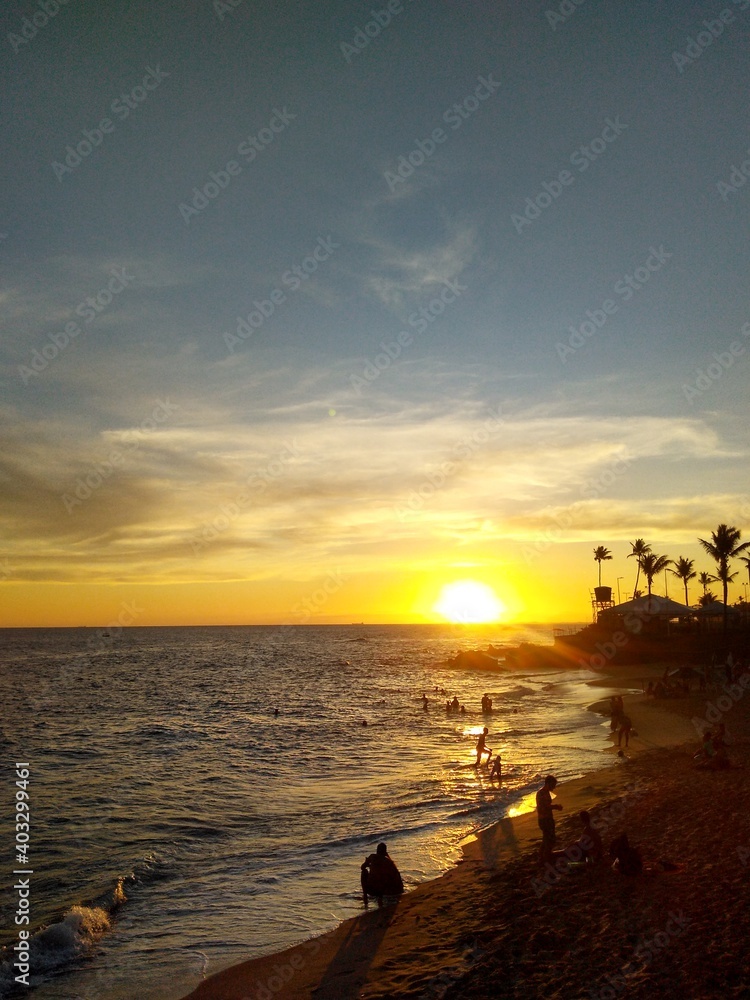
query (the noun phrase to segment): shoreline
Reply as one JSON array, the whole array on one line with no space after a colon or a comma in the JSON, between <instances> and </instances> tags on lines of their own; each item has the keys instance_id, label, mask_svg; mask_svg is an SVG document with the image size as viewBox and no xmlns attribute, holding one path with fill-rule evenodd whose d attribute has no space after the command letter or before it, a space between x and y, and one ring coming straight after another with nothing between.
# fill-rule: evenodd
<instances>
[{"instance_id":1,"label":"shoreline","mask_svg":"<svg viewBox=\"0 0 750 1000\"><path fill-rule=\"evenodd\" d=\"M268 1000L272 997L329 1000L411 995L417 981L423 991L459 983L477 965L477 942L482 934L476 902L491 893L493 880L506 877L514 866L535 869L540 836L534 811L519 811L482 830L462 846L463 859L442 876L415 887L392 906L371 909L346 920L333 930L276 953L248 960L213 974L180 1000ZM565 809L558 816L558 847L575 838L577 812L585 808L605 816L605 845L627 813L635 811L642 796L653 795L659 771L691 758L684 744L697 745L698 735L691 719L698 710L695 696L658 703L632 691L636 680L661 674L663 665L642 666L629 671L613 666L590 681L589 686L625 691L626 706L635 724L625 761L618 757L612 735L602 727L602 752L611 755L610 765L558 785L555 796ZM609 718L607 698L593 701L587 709ZM655 757L665 758L655 769L648 760ZM529 885L516 891L528 895Z\"/></svg>"}]
</instances>

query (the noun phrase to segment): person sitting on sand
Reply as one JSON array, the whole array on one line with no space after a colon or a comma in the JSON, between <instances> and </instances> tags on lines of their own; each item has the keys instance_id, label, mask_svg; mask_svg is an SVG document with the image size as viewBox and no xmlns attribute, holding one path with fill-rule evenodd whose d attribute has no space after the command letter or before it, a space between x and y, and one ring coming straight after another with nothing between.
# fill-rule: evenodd
<instances>
[{"instance_id":1,"label":"person sitting on sand","mask_svg":"<svg viewBox=\"0 0 750 1000\"><path fill-rule=\"evenodd\" d=\"M625 738L625 747L629 747L629 738L632 727L632 723L629 717L625 715L622 715L619 720L618 741L618 747L621 746L623 735Z\"/></svg>"},{"instance_id":2,"label":"person sitting on sand","mask_svg":"<svg viewBox=\"0 0 750 1000\"><path fill-rule=\"evenodd\" d=\"M708 768L715 770L721 770L731 768L731 763L728 757L726 748L723 744L715 748L714 754L708 762Z\"/></svg>"},{"instance_id":3,"label":"person sitting on sand","mask_svg":"<svg viewBox=\"0 0 750 1000\"><path fill-rule=\"evenodd\" d=\"M492 750L486 746L486 740L489 731L487 726L483 728L483 733L479 735L476 746L476 762L475 766L479 766L481 762L483 754L487 752L487 764L492 754Z\"/></svg>"},{"instance_id":4,"label":"person sitting on sand","mask_svg":"<svg viewBox=\"0 0 750 1000\"><path fill-rule=\"evenodd\" d=\"M490 773L490 780L493 780L496 775L500 783L502 780L502 759L499 753L496 756L493 766Z\"/></svg>"},{"instance_id":5,"label":"person sitting on sand","mask_svg":"<svg viewBox=\"0 0 750 1000\"><path fill-rule=\"evenodd\" d=\"M696 766L701 769L722 770L732 767L728 757L725 743L721 737L717 743L716 737L713 737L710 730L704 730L702 748L693 756L697 762Z\"/></svg>"},{"instance_id":6,"label":"person sitting on sand","mask_svg":"<svg viewBox=\"0 0 750 1000\"><path fill-rule=\"evenodd\" d=\"M643 870L643 863L639 849L629 844L627 833L623 833L612 841L609 851L610 857L614 857L613 869L626 876L633 876L641 874Z\"/></svg>"},{"instance_id":7,"label":"person sitting on sand","mask_svg":"<svg viewBox=\"0 0 750 1000\"><path fill-rule=\"evenodd\" d=\"M712 744L715 751L722 747L726 747L726 728L723 722L718 725L716 732L712 736Z\"/></svg>"},{"instance_id":8,"label":"person sitting on sand","mask_svg":"<svg viewBox=\"0 0 750 1000\"><path fill-rule=\"evenodd\" d=\"M591 817L588 811L582 810L579 814L583 827L581 834L576 844L583 854L584 861L598 863L603 859L604 853L603 843L600 835L593 827L591 823Z\"/></svg>"},{"instance_id":9,"label":"person sitting on sand","mask_svg":"<svg viewBox=\"0 0 750 1000\"><path fill-rule=\"evenodd\" d=\"M404 890L403 880L395 864L387 853L387 844L379 843L375 853L368 856L361 867L361 883L365 906L368 901L368 896L375 896L380 906L382 899L384 895L400 895Z\"/></svg>"},{"instance_id":10,"label":"person sitting on sand","mask_svg":"<svg viewBox=\"0 0 750 1000\"><path fill-rule=\"evenodd\" d=\"M552 775L547 775L543 785L536 793L536 808L539 827L542 833L541 858L542 862L552 862L556 837L553 810L562 810L562 805L552 803L551 793L557 785L557 779Z\"/></svg>"}]
</instances>

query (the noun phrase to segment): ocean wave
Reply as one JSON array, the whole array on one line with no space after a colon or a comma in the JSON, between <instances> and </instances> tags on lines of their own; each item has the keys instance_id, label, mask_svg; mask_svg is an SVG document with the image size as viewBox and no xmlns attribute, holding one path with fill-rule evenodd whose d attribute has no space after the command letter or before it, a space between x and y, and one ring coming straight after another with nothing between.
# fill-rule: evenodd
<instances>
[{"instance_id":1,"label":"ocean wave","mask_svg":"<svg viewBox=\"0 0 750 1000\"><path fill-rule=\"evenodd\" d=\"M91 954L97 944L112 927L114 913L125 902L124 879L118 878L113 886L92 901L71 906L58 920L37 929L29 938L30 985L37 986L51 974ZM15 989L18 970L13 964L18 959L12 954L0 959L0 995L7 995Z\"/></svg>"}]
</instances>

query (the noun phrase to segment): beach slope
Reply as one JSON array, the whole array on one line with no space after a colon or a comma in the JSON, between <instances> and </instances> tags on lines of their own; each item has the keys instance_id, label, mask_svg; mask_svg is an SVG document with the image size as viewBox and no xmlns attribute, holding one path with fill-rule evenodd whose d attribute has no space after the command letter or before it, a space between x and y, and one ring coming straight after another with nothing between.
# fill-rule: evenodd
<instances>
[{"instance_id":1,"label":"beach slope","mask_svg":"<svg viewBox=\"0 0 750 1000\"><path fill-rule=\"evenodd\" d=\"M559 848L573 843L580 828L577 811L588 807L606 845L623 830L641 850L647 871L631 879L603 865L543 867L538 858L539 833L533 813L504 820L483 832L465 850L466 859L447 874L408 893L394 906L370 909L327 934L277 954L237 965L206 980L186 1000L268 1000L273 997L327 1000L398 997L495 998L664 997L717 998L750 996L750 963L745 944L750 928L750 796L748 786L750 759L750 697L745 693L736 699L712 693L663 703L646 702L642 696L625 698L636 729L626 762L613 755L613 766L557 787ZM700 720L725 721L733 766L725 771L698 770L693 759ZM691 741L670 747L676 738Z\"/></svg>"}]
</instances>

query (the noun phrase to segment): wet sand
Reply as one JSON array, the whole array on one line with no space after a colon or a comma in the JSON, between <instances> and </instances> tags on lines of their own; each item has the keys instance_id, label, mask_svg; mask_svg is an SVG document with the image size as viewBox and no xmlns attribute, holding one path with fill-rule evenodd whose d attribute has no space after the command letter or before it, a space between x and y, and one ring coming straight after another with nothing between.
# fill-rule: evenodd
<instances>
[{"instance_id":1,"label":"wet sand","mask_svg":"<svg viewBox=\"0 0 750 1000\"><path fill-rule=\"evenodd\" d=\"M604 752L612 755L612 766L558 786L556 791L558 848L574 843L580 828L577 811L588 807L606 845L623 830L641 851L647 871L632 879L612 870L609 864L572 866L561 872L539 862L540 835L534 812L498 822L465 846L465 859L442 877L417 887L391 906L375 907L324 935L280 953L237 965L208 979L190 995L190 1000L306 1000L353 1000L357 998L517 998L644 997L717 998L750 996L750 962L745 943L750 933L750 690L739 687L656 701L641 694L625 694L625 709L635 725L625 760L619 759L605 718L602 733ZM700 742L698 730L707 723L725 721L732 768L726 771L698 770L692 756ZM592 694L640 688L642 679L661 670L640 667L603 673L592 686ZM590 707L608 714L607 698Z\"/></svg>"}]
</instances>

